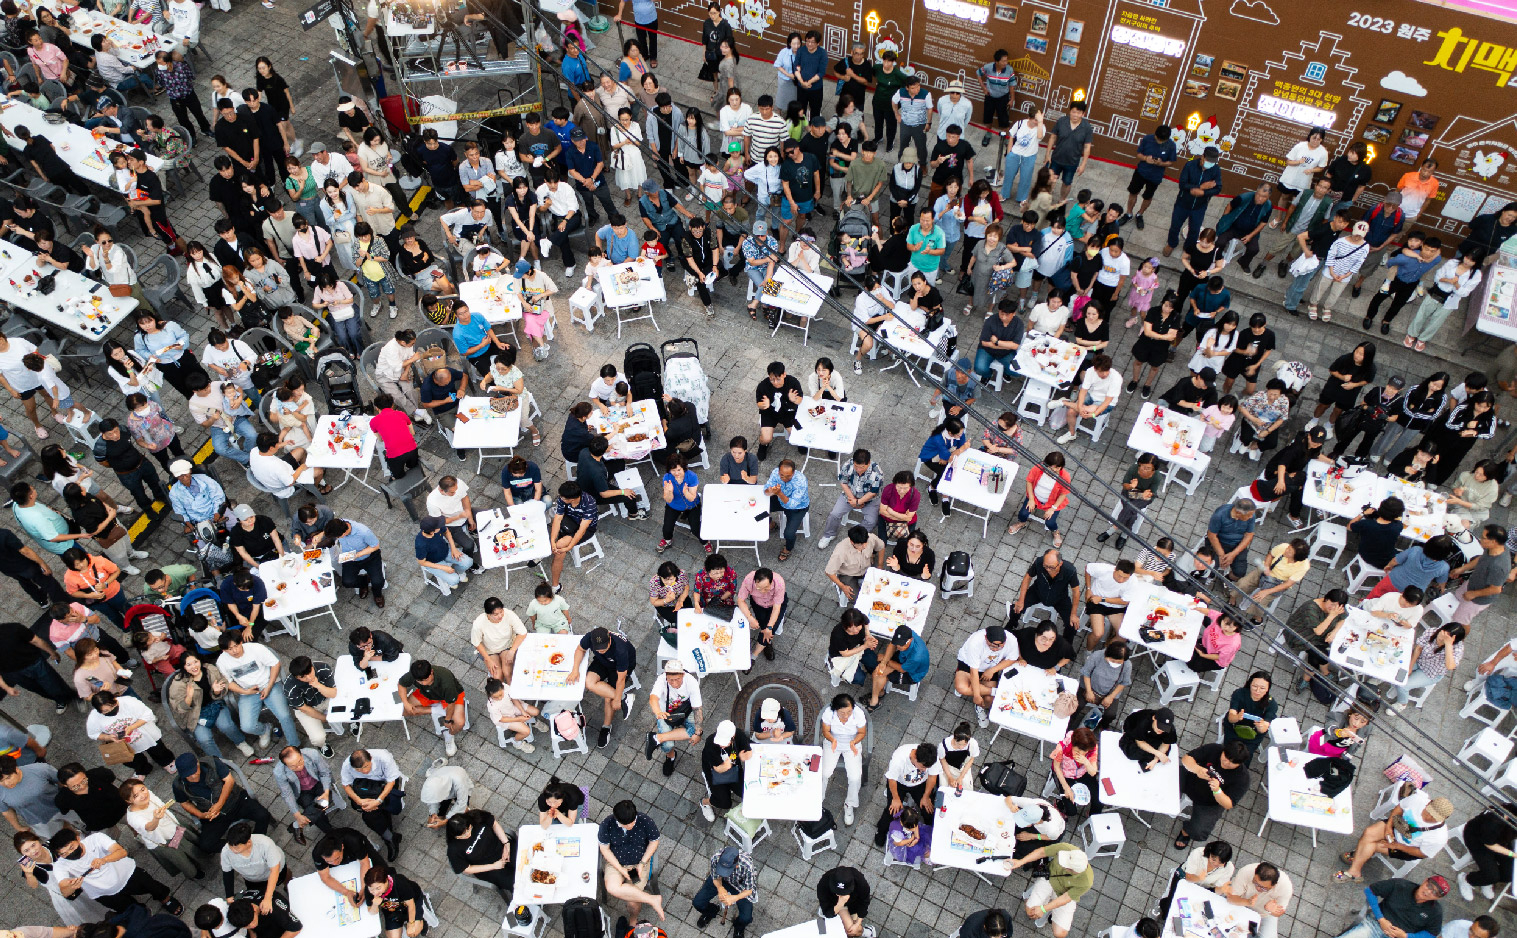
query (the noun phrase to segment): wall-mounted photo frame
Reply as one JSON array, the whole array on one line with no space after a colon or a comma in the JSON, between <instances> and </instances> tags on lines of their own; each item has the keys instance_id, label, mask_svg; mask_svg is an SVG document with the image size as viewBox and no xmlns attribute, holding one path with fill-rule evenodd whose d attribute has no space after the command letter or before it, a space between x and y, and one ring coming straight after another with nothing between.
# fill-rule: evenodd
<instances>
[{"instance_id":1,"label":"wall-mounted photo frame","mask_svg":"<svg viewBox=\"0 0 1517 938\"><path fill-rule=\"evenodd\" d=\"M1390 160L1409 165L1417 165L1420 161L1419 151L1400 146L1396 146L1391 151L1389 157Z\"/></svg>"},{"instance_id":2,"label":"wall-mounted photo frame","mask_svg":"<svg viewBox=\"0 0 1517 938\"><path fill-rule=\"evenodd\" d=\"M1391 132L1389 129L1373 125L1367 125L1364 130L1362 136L1364 140L1374 143L1381 144L1389 142L1391 138Z\"/></svg>"},{"instance_id":3,"label":"wall-mounted photo frame","mask_svg":"<svg viewBox=\"0 0 1517 938\"><path fill-rule=\"evenodd\" d=\"M1060 49L1058 58L1059 64L1067 66L1074 66L1078 64L1078 47L1067 44L1063 44Z\"/></svg>"},{"instance_id":4,"label":"wall-mounted photo frame","mask_svg":"<svg viewBox=\"0 0 1517 938\"><path fill-rule=\"evenodd\" d=\"M1025 45L1026 49L1037 54L1046 54L1048 49L1047 39L1039 36L1029 34L1026 38Z\"/></svg>"},{"instance_id":5,"label":"wall-mounted photo frame","mask_svg":"<svg viewBox=\"0 0 1517 938\"><path fill-rule=\"evenodd\" d=\"M995 18L1000 21L1009 22L1015 22L1017 18L1017 7L1009 5L996 4L995 9Z\"/></svg>"},{"instance_id":6,"label":"wall-mounted photo frame","mask_svg":"<svg viewBox=\"0 0 1517 938\"><path fill-rule=\"evenodd\" d=\"M1373 120L1378 123L1389 124L1395 122L1404 104L1387 99L1381 99L1379 103Z\"/></svg>"},{"instance_id":7,"label":"wall-mounted photo frame","mask_svg":"<svg viewBox=\"0 0 1517 938\"><path fill-rule=\"evenodd\" d=\"M1402 147L1419 150L1427 144L1430 135L1410 126L1402 129L1398 145Z\"/></svg>"},{"instance_id":8,"label":"wall-mounted photo frame","mask_svg":"<svg viewBox=\"0 0 1517 938\"><path fill-rule=\"evenodd\" d=\"M1033 12L1029 29L1032 34L1047 36L1050 19L1049 14L1041 12Z\"/></svg>"},{"instance_id":9,"label":"wall-mounted photo frame","mask_svg":"<svg viewBox=\"0 0 1517 938\"><path fill-rule=\"evenodd\" d=\"M1238 82L1247 81L1248 65L1224 59L1219 68L1219 77Z\"/></svg>"},{"instance_id":10,"label":"wall-mounted photo frame","mask_svg":"<svg viewBox=\"0 0 1517 938\"><path fill-rule=\"evenodd\" d=\"M1201 99L1208 97L1210 90L1210 85L1206 82L1194 80L1187 80L1184 85L1183 92L1186 95Z\"/></svg>"},{"instance_id":11,"label":"wall-mounted photo frame","mask_svg":"<svg viewBox=\"0 0 1517 938\"><path fill-rule=\"evenodd\" d=\"M1229 100L1236 101L1240 98L1242 91L1242 83L1235 81L1220 79L1216 82L1215 92L1218 97Z\"/></svg>"},{"instance_id":12,"label":"wall-mounted photo frame","mask_svg":"<svg viewBox=\"0 0 1517 938\"><path fill-rule=\"evenodd\" d=\"M1080 20L1068 20L1065 25L1063 38L1065 42L1079 44L1082 40L1083 36L1084 22Z\"/></svg>"},{"instance_id":13,"label":"wall-mounted photo frame","mask_svg":"<svg viewBox=\"0 0 1517 938\"><path fill-rule=\"evenodd\" d=\"M1422 131L1431 132L1436 129L1440 120L1439 116L1413 109L1409 116L1408 125Z\"/></svg>"},{"instance_id":14,"label":"wall-mounted photo frame","mask_svg":"<svg viewBox=\"0 0 1517 938\"><path fill-rule=\"evenodd\" d=\"M1207 77L1210 75L1214 62L1214 56L1199 54L1195 56L1191 70L1191 75L1198 78Z\"/></svg>"}]
</instances>

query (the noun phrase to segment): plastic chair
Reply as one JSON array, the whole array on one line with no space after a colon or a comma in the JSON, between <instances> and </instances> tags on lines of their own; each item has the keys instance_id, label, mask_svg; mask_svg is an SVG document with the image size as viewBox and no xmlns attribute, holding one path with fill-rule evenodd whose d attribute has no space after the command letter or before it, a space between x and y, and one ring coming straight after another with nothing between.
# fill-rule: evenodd
<instances>
[{"instance_id":1,"label":"plastic chair","mask_svg":"<svg viewBox=\"0 0 1517 938\"><path fill-rule=\"evenodd\" d=\"M377 377L377 359L385 343L376 342L367 346L360 355L358 362L358 371L365 384L376 394L381 393Z\"/></svg>"},{"instance_id":2,"label":"plastic chair","mask_svg":"<svg viewBox=\"0 0 1517 938\"><path fill-rule=\"evenodd\" d=\"M747 817L740 804L727 811L725 817L724 836L738 844L743 850L751 854L755 846L771 836L772 832L767 819L755 819Z\"/></svg>"},{"instance_id":3,"label":"plastic chair","mask_svg":"<svg viewBox=\"0 0 1517 938\"><path fill-rule=\"evenodd\" d=\"M1467 766L1487 782L1493 781L1499 768L1511 755L1515 743L1490 727L1486 727L1473 736L1465 740L1456 758ZM1476 759L1486 763L1483 767L1475 763Z\"/></svg>"},{"instance_id":4,"label":"plastic chair","mask_svg":"<svg viewBox=\"0 0 1517 938\"><path fill-rule=\"evenodd\" d=\"M1377 582L1385 574L1384 570L1370 565L1360 555L1356 555L1348 563L1345 568L1345 574L1348 580L1347 591L1351 594L1358 592L1373 582Z\"/></svg>"},{"instance_id":5,"label":"plastic chair","mask_svg":"<svg viewBox=\"0 0 1517 938\"><path fill-rule=\"evenodd\" d=\"M1173 483L1184 489L1188 497L1193 497L1196 490L1204 480L1212 459L1208 454L1200 453L1195 458L1197 465L1189 467L1173 462L1169 462L1164 478L1161 494Z\"/></svg>"},{"instance_id":6,"label":"plastic chair","mask_svg":"<svg viewBox=\"0 0 1517 938\"><path fill-rule=\"evenodd\" d=\"M826 850L837 851L836 830L832 828L815 838L808 837L801 829L798 821L792 828L792 833L803 859L809 861L817 854Z\"/></svg>"},{"instance_id":7,"label":"plastic chair","mask_svg":"<svg viewBox=\"0 0 1517 938\"><path fill-rule=\"evenodd\" d=\"M771 698L778 700L783 708L789 710L797 730L791 740L797 744L803 744L804 729L806 724L802 703L795 691L786 685L775 683L767 683L754 688L749 695L742 728L746 733L753 725L753 716L764 699Z\"/></svg>"},{"instance_id":8,"label":"plastic chair","mask_svg":"<svg viewBox=\"0 0 1517 938\"><path fill-rule=\"evenodd\" d=\"M1328 569L1335 569L1347 544L1347 527L1329 522L1322 522L1315 529L1311 538L1308 560L1326 560Z\"/></svg>"}]
</instances>

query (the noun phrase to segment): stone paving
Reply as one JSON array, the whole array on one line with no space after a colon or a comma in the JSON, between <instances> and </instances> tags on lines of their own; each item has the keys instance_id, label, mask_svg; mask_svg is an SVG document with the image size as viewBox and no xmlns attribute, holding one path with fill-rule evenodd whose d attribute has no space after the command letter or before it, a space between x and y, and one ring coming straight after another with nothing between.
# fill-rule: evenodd
<instances>
[{"instance_id":1,"label":"stone paving","mask_svg":"<svg viewBox=\"0 0 1517 938\"><path fill-rule=\"evenodd\" d=\"M613 734L612 747L556 762L545 744L532 756L496 748L477 701L483 678L467 645L468 623L491 594L522 610L538 580L519 573L508 591L488 572L447 598L423 584L411 558L412 525L404 512L349 484L329 500L339 514L368 522L383 542L391 580L386 610L346 595L336 607L344 627L384 626L416 653L454 670L476 698L475 727L452 762L467 768L477 785L474 801L513 829L533 817L534 794L555 774L590 787L592 818L623 797L632 798L662 827L660 884L668 902L670 936L697 935L689 901L721 843L720 829L701 819L694 752L670 781L640 755L640 737L651 724L645 699ZM875 890L870 922L889 936L951 934L969 911L992 905L1015 909L1027 880L1019 873L990 885L963 871L883 870L868 827L882 804L881 776L891 751L902 742L939 741L972 711L950 693L953 656L967 634L1001 617L1027 566L1048 542L1035 531L1006 536L1007 511L991 523L989 538L973 539L974 521L956 514L944 523L924 504L923 525L940 559L953 549L970 550L977 575L974 597L936 601L928 636L934 667L915 704L893 695L876 714L876 754L856 826L839 830L840 851L802 861L785 822L756 851L760 896L752 935L808 920L819 874L839 862L865 870ZM712 390L711 425L716 455L731 435L757 433L749 393L775 358L802 376L819 355L839 361L850 398L865 407L859 445L870 448L887 474L909 467L929 430L928 391L872 362L858 379L847 371L848 329L836 314L826 314L812 327L808 348L792 330L771 338L742 314L742 296L723 284L714 324L670 277L670 302L656 309L660 331L640 322L618 339L603 324L591 334L569 324L562 306L552 357L523 365L544 414L544 446L519 450L540 464L550 491L565 477L557 442L563 418L605 361L619 362L628 343L694 336ZM220 71L237 87L251 79L254 54L268 51L297 92L301 137L331 141L336 133L326 27L300 32L288 7L269 12L247 3L227 15L206 10L204 33L216 64L199 66L203 78ZM1270 859L1292 875L1298 891L1281 935L1335 935L1359 905L1358 889L1330 884L1334 856L1351 842L1278 824L1256 837L1265 807L1256 772L1254 789L1217 829L1247 860ZM599 527L606 558L563 577L577 627L621 624L638 644L644 686L652 684L655 641L645 600L658 534L655 516L641 523L608 520ZM1505 598L1479 621L1457 678L1438 685L1422 710L1382 719L1356 782L1356 815L1363 824L1385 765L1406 750L1451 776L1451 752L1477 727L1458 718L1462 681L1510 632L1510 600ZM1096 862L1096 889L1080 903L1074 931L1089 936L1147 913L1181 855L1171 845L1176 825L1162 817L1151 832L1127 818L1123 856ZM839 610L813 538L779 564L774 540L763 547L764 560L786 578L792 606L777 662L758 661L752 680L771 672L796 673L824 697L831 692L818 665ZM427 886L445 923L439 934L487 936L499 929L504 910L496 896L471 890L447 870L441 835L426 830L415 798L398 823L407 840L398 865ZM1288 356L1325 375L1329 362L1364 337L1351 314L1328 326L1277 314L1281 284L1272 277L1233 283L1240 315L1265 310ZM1254 466L1219 449L1210 475L1192 499L1173 489L1159 499L1148 536L1167 531L1182 545L1196 542L1209 512L1251 476ZM1124 395L1108 432L1096 446L1083 436L1067 450L1080 466L1076 483L1105 504L1097 482L1115 485L1134 457L1123 445L1140 402ZM1326 708L1285 688L1288 670L1251 634L1224 685L1230 693L1254 667L1275 673L1284 712L1307 726L1323 722ZM9 701L8 716L57 727L51 762L95 761L76 714L56 720L29 694ZM1458 351L1451 335L1435 361L1381 341L1380 375L1403 374L1412 383L1439 367L1461 375L1487 359ZM391 748L406 773L418 780L443 746L418 723L409 743L395 725L370 727L364 745ZM495 462L478 478L431 437L423 449L429 478L452 472L470 483L477 509L501 504ZM1104 525L1089 506L1064 513L1065 555L1077 563L1118 558L1113 546L1094 542ZM705 87L672 77L694 75L699 50L668 40L659 72L681 100L705 100ZM1203 690L1197 702L1178 706L1185 749L1209 740L1226 699ZM1049 768L1030 739L1005 733L983 760L1012 760L1040 790ZM329 660L344 649L345 635L322 625L306 629L304 646L285 636L271 642L284 658L304 652ZM209 242L215 212L197 188L170 208L180 231ZM3 894L10 925L53 921L46 899L8 882ZM1105 198L1123 198L1127 170L1093 163L1083 183ZM182 559L183 542L175 532L160 528L143 546L154 555L143 567ZM707 725L728 713L733 682L721 676L706 680ZM266 767L246 767L262 800L282 823L287 815ZM823 467L812 467L815 536L833 497ZM693 574L704 558L694 540L681 531L668 557ZM1316 565L1292 601L1342 583L1342 574ZM1156 696L1149 664L1141 664L1127 706L1151 705ZM402 319L369 321L377 340L393 327L426 325L404 293ZM1477 809L1465 783L1456 788L1441 778L1435 790L1454 799L1459 823ZM279 509L230 472L229 494L271 514ZM79 391L97 410L119 412L119 397L98 382ZM751 100L771 82L767 63L743 62ZM1157 253L1162 224L1129 238L1131 254ZM295 874L310 872L308 853L279 828L272 834L291 851ZM1278 514L1260 529L1261 549L1291 535ZM208 897L207 882L178 884L177 895L191 908ZM1133 335L1117 327L1112 351L1125 370ZM0 596L29 618L33 607L4 579ZM145 266L158 249L122 226ZM181 319L200 342L211 321L198 313ZM1051 435L1034 432L1026 442L1038 456L1052 447ZM1475 912L1454 894L1447 901L1447 918ZM2 409L10 428L25 427L18 408L7 402ZM435 213L421 219L423 236L437 246ZM1007 408L987 394L977 408L991 416ZM828 804L840 816L842 779L829 789ZM573 289L553 260L547 267L566 294ZM1419 869L1451 874L1446 856ZM779 443L763 469L795 451ZM1411 722L1443 748L1408 736ZM140 860L144 854L124 828L121 839ZM352 751L349 737L338 737L337 760ZM1150 217L1166 218L1165 188ZM740 574L752 568L741 552L732 552ZM1162 389L1180 375L1176 366L1158 380ZM196 150L209 176L210 145ZM611 43L603 36L598 62L607 63ZM979 324L960 320L970 342ZM154 790L167 791L163 775L153 775Z\"/></svg>"}]
</instances>

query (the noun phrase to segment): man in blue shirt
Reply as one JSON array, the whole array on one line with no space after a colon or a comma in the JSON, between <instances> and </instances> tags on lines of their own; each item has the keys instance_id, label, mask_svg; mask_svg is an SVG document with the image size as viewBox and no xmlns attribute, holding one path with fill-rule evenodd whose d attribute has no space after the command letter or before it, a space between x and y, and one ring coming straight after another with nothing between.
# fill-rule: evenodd
<instances>
[{"instance_id":1,"label":"man in blue shirt","mask_svg":"<svg viewBox=\"0 0 1517 938\"><path fill-rule=\"evenodd\" d=\"M560 581L565 560L571 551L584 540L595 536L598 517L598 509L595 499L588 492L584 492L577 482L570 480L561 484L558 490L558 497L552 506L550 522L550 542L552 546L551 575L550 582L556 592L562 592Z\"/></svg>"},{"instance_id":2,"label":"man in blue shirt","mask_svg":"<svg viewBox=\"0 0 1517 938\"><path fill-rule=\"evenodd\" d=\"M871 694L866 710L872 713L879 708L887 683L903 690L921 682L927 675L930 665L930 655L925 641L921 639L908 626L900 625L895 629L891 641L878 653L869 649L863 653L859 670L870 674ZM855 683L863 683L862 677L855 677Z\"/></svg>"},{"instance_id":3,"label":"man in blue shirt","mask_svg":"<svg viewBox=\"0 0 1517 938\"><path fill-rule=\"evenodd\" d=\"M770 497L770 530L778 529L778 522L772 515L777 512L783 512L785 519L784 533L784 546L778 555L781 561L787 559L794 548L797 535L810 508L809 483L805 476L797 471L794 461L788 458L781 461L766 480L764 492Z\"/></svg>"},{"instance_id":4,"label":"man in blue shirt","mask_svg":"<svg viewBox=\"0 0 1517 938\"><path fill-rule=\"evenodd\" d=\"M1133 221L1139 230L1145 228L1144 213L1149 207L1159 185L1164 181L1165 171L1173 165L1177 158L1177 146L1171 139L1171 128L1167 125L1159 125L1141 140L1138 149L1138 163L1133 172L1128 187L1129 196L1124 214L1118 225ZM1135 215L1133 209L1141 192L1142 202Z\"/></svg>"},{"instance_id":5,"label":"man in blue shirt","mask_svg":"<svg viewBox=\"0 0 1517 938\"><path fill-rule=\"evenodd\" d=\"M371 529L361 523L348 519L334 518L323 531L322 546L336 546L340 568L340 576L343 586L357 589L358 598L368 597L371 589L376 607L385 608L383 590L386 584L379 542Z\"/></svg>"},{"instance_id":6,"label":"man in blue shirt","mask_svg":"<svg viewBox=\"0 0 1517 938\"><path fill-rule=\"evenodd\" d=\"M640 215L645 224L657 230L661 241L671 255L682 255L682 244L684 240L685 228L680 216L693 219L693 214L655 180L649 179L642 183L642 193L638 201Z\"/></svg>"},{"instance_id":7,"label":"man in blue shirt","mask_svg":"<svg viewBox=\"0 0 1517 938\"><path fill-rule=\"evenodd\" d=\"M586 208L590 224L595 224L599 218L590 195L600 202L608 218L617 214L604 174L606 167L599 144L589 141L584 130L576 127L569 134L570 140L564 151L567 173Z\"/></svg>"},{"instance_id":8,"label":"man in blue shirt","mask_svg":"<svg viewBox=\"0 0 1517 938\"><path fill-rule=\"evenodd\" d=\"M1202 336L1220 314L1230 307L1230 291L1225 285L1224 279L1219 275L1213 275L1204 283L1198 284L1184 300L1185 308L1185 318L1180 337L1181 341L1194 331Z\"/></svg>"},{"instance_id":9,"label":"man in blue shirt","mask_svg":"<svg viewBox=\"0 0 1517 938\"><path fill-rule=\"evenodd\" d=\"M457 418L457 404L468 392L468 380L466 372L445 367L436 369L422 383L419 398L421 407L433 416L439 425L450 437ZM461 450L455 450L456 457L461 461L466 461L466 457Z\"/></svg>"},{"instance_id":10,"label":"man in blue shirt","mask_svg":"<svg viewBox=\"0 0 1517 938\"><path fill-rule=\"evenodd\" d=\"M506 345L494 332L490 324L483 315L474 315L466 304L460 301L453 307L457 318L452 331L452 338L459 354L466 358L479 376L483 376L489 371L495 350L504 350Z\"/></svg>"},{"instance_id":11,"label":"man in blue shirt","mask_svg":"<svg viewBox=\"0 0 1517 938\"><path fill-rule=\"evenodd\" d=\"M1439 266L1443 259L1441 255L1441 239L1436 236L1425 238L1421 232L1414 231L1406 235L1404 248L1386 262L1390 271L1385 282L1372 300L1362 324L1363 329L1370 330L1383 302L1389 297L1390 303L1381 325L1381 334L1389 335L1390 324L1413 294L1425 274Z\"/></svg>"},{"instance_id":12,"label":"man in blue shirt","mask_svg":"<svg viewBox=\"0 0 1517 938\"><path fill-rule=\"evenodd\" d=\"M449 589L468 581L467 572L472 566L473 558L459 550L452 540L443 517L429 516L421 519L419 532L414 538L414 548L415 556L420 566L431 571L432 575Z\"/></svg>"},{"instance_id":13,"label":"man in blue shirt","mask_svg":"<svg viewBox=\"0 0 1517 938\"><path fill-rule=\"evenodd\" d=\"M820 47L821 35L817 30L810 30L805 34L803 47L794 54L797 101L805 105L811 118L819 117L822 109L824 86L823 80L827 74L828 60L826 51Z\"/></svg>"},{"instance_id":14,"label":"man in blue shirt","mask_svg":"<svg viewBox=\"0 0 1517 938\"><path fill-rule=\"evenodd\" d=\"M1220 193L1221 171L1218 162L1220 150L1213 146L1207 146L1201 157L1190 160L1182 169L1179 180L1179 191L1172 212L1171 222L1163 254L1168 258L1179 243L1182 226L1187 228L1187 243L1193 242L1204 224L1204 219L1210 198Z\"/></svg>"},{"instance_id":15,"label":"man in blue shirt","mask_svg":"<svg viewBox=\"0 0 1517 938\"><path fill-rule=\"evenodd\" d=\"M608 224L596 231L596 242L612 264L619 264L635 260L639 257L641 248L640 240L629 228L625 216L617 211L610 211L608 215Z\"/></svg>"},{"instance_id":16,"label":"man in blue shirt","mask_svg":"<svg viewBox=\"0 0 1517 938\"><path fill-rule=\"evenodd\" d=\"M1224 504L1213 511L1208 523L1206 542L1217 559L1217 568L1229 568L1234 580L1248 572L1248 548L1254 537L1256 522L1254 518L1256 507L1252 499L1242 498L1230 504Z\"/></svg>"},{"instance_id":17,"label":"man in blue shirt","mask_svg":"<svg viewBox=\"0 0 1517 938\"><path fill-rule=\"evenodd\" d=\"M578 43L571 40L564 44L564 54L560 67L561 74L568 83L572 101L579 98L578 88L590 80L589 72Z\"/></svg>"},{"instance_id":18,"label":"man in blue shirt","mask_svg":"<svg viewBox=\"0 0 1517 938\"><path fill-rule=\"evenodd\" d=\"M217 482L207 476L192 473L193 465L189 460L179 459L170 464L170 472L176 479L169 489L170 503L175 513L181 516L189 526L220 518L222 508L228 503L224 492Z\"/></svg>"}]
</instances>

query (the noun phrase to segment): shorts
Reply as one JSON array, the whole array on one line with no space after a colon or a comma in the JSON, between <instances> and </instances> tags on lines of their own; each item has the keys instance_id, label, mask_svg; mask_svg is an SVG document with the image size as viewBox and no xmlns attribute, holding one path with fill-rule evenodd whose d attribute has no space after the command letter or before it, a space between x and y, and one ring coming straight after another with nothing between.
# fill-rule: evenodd
<instances>
[{"instance_id":1,"label":"shorts","mask_svg":"<svg viewBox=\"0 0 1517 938\"><path fill-rule=\"evenodd\" d=\"M960 672L965 673L973 673L973 669L968 665L961 661L956 661L956 673Z\"/></svg>"},{"instance_id":2,"label":"shorts","mask_svg":"<svg viewBox=\"0 0 1517 938\"><path fill-rule=\"evenodd\" d=\"M1127 193L1136 195L1141 192L1141 197L1145 200L1152 199L1158 187L1164 181L1162 176L1157 180L1149 180L1144 178L1136 168L1132 174L1127 189Z\"/></svg>"},{"instance_id":3,"label":"shorts","mask_svg":"<svg viewBox=\"0 0 1517 938\"><path fill-rule=\"evenodd\" d=\"M30 400L36 395L41 388L40 385L23 391L17 392L17 396L22 400Z\"/></svg>"},{"instance_id":4,"label":"shorts","mask_svg":"<svg viewBox=\"0 0 1517 938\"><path fill-rule=\"evenodd\" d=\"M1063 184L1067 186L1072 184L1079 165L1066 166L1056 162L1050 161L1048 165L1052 172L1053 176L1062 180Z\"/></svg>"},{"instance_id":5,"label":"shorts","mask_svg":"<svg viewBox=\"0 0 1517 938\"><path fill-rule=\"evenodd\" d=\"M1238 355L1229 355L1224 359L1221 370L1223 376L1235 379L1242 376L1245 369L1252 366L1254 362L1251 358Z\"/></svg>"},{"instance_id":6,"label":"shorts","mask_svg":"<svg viewBox=\"0 0 1517 938\"><path fill-rule=\"evenodd\" d=\"M801 201L796 201L796 207L800 214L807 215L811 214L815 206L815 199ZM787 220L793 218L790 207L790 200L782 198L780 204L781 218Z\"/></svg>"},{"instance_id":7,"label":"shorts","mask_svg":"<svg viewBox=\"0 0 1517 938\"><path fill-rule=\"evenodd\" d=\"M1097 614L1109 617L1121 616L1127 611L1125 607L1116 607L1099 604L1087 603L1086 610L1086 615Z\"/></svg>"},{"instance_id":8,"label":"shorts","mask_svg":"<svg viewBox=\"0 0 1517 938\"><path fill-rule=\"evenodd\" d=\"M1284 186L1277 182L1275 188L1286 197L1280 201L1287 203L1294 199L1300 192L1301 190Z\"/></svg>"},{"instance_id":9,"label":"shorts","mask_svg":"<svg viewBox=\"0 0 1517 938\"><path fill-rule=\"evenodd\" d=\"M594 657L591 661L588 671L596 676L606 683L614 686L617 680L617 673L610 664L603 662L599 657Z\"/></svg>"},{"instance_id":10,"label":"shorts","mask_svg":"<svg viewBox=\"0 0 1517 938\"><path fill-rule=\"evenodd\" d=\"M76 405L73 396L68 396L59 400L55 410L62 412L72 411Z\"/></svg>"},{"instance_id":11,"label":"shorts","mask_svg":"<svg viewBox=\"0 0 1517 938\"><path fill-rule=\"evenodd\" d=\"M792 415L786 420L782 422L780 413L771 407L760 411L760 425L764 428L774 428L783 425L787 427L795 425L794 415Z\"/></svg>"}]
</instances>

